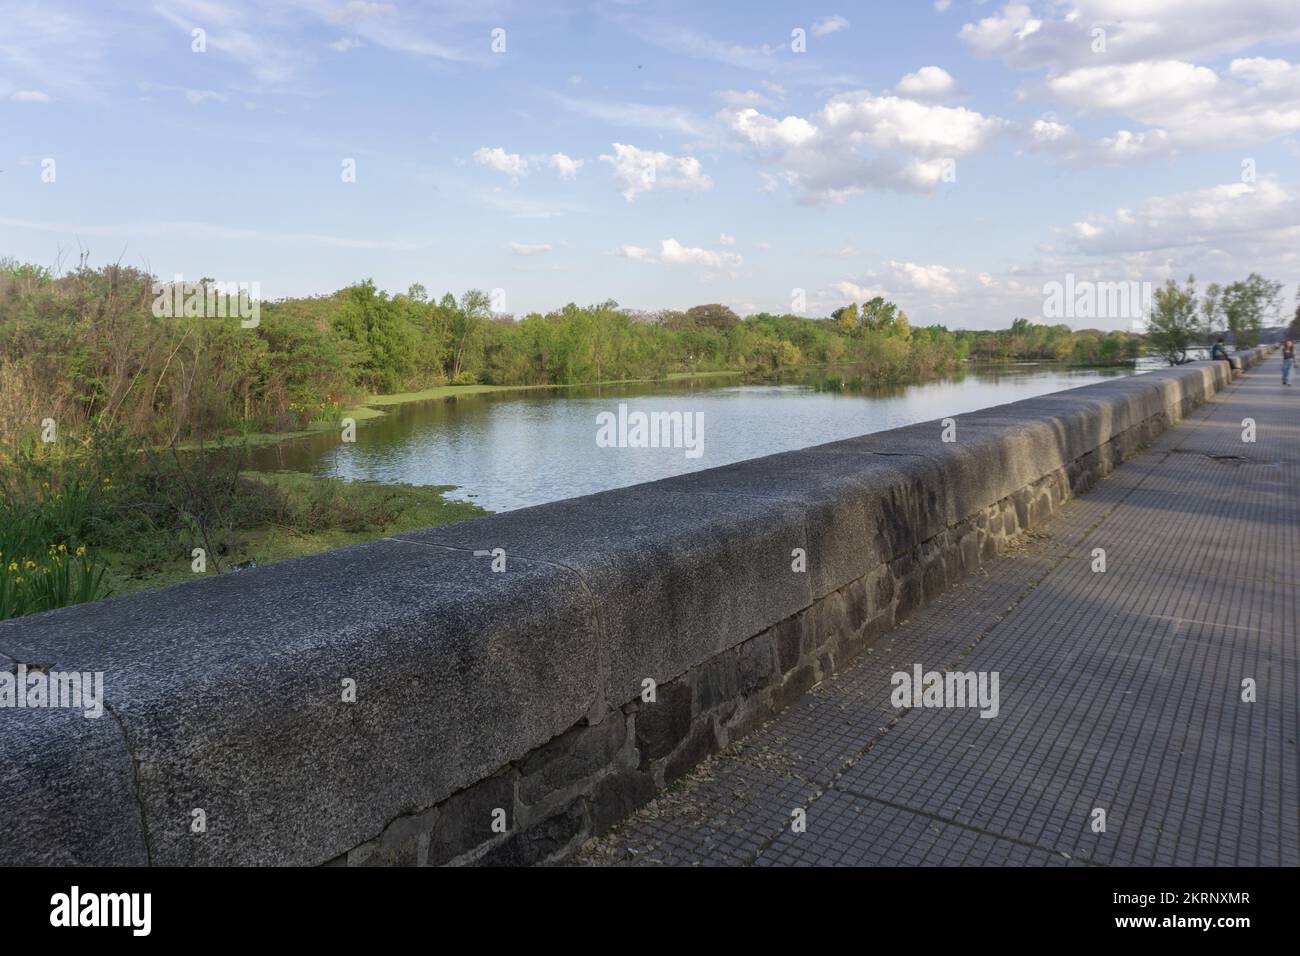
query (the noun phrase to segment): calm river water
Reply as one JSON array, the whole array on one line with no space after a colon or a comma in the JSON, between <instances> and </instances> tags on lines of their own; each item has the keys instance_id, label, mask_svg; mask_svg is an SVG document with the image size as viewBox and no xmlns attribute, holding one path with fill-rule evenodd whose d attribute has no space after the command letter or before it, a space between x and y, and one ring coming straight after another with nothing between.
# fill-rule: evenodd
<instances>
[{"instance_id":1,"label":"calm river water","mask_svg":"<svg viewBox=\"0 0 1300 956\"><path fill-rule=\"evenodd\" d=\"M851 369L815 372L782 384L742 384L736 378L712 377L661 383L506 392L388 407L387 417L359 424L355 443L343 444L333 432L255 449L250 466L256 470L294 470L322 476L422 485L455 485L449 497L472 501L491 511L503 511L596 492L979 409L1128 374L1127 369L1062 369L1041 364L972 369L952 379L885 388L862 388ZM598 414L618 413L620 403L632 411L702 413L702 454L690 458L682 448L613 448L597 446Z\"/></svg>"}]
</instances>

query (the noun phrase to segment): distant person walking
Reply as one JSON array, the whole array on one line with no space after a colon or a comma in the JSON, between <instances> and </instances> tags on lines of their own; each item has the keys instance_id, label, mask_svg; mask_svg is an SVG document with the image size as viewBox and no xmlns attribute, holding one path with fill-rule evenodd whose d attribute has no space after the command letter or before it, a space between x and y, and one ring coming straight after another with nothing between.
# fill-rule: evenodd
<instances>
[{"instance_id":1,"label":"distant person walking","mask_svg":"<svg viewBox=\"0 0 1300 956\"><path fill-rule=\"evenodd\" d=\"M1287 339L1283 344L1282 357L1282 378L1283 384L1289 386L1290 384L1291 373L1295 362L1295 347L1294 343L1291 339Z\"/></svg>"}]
</instances>

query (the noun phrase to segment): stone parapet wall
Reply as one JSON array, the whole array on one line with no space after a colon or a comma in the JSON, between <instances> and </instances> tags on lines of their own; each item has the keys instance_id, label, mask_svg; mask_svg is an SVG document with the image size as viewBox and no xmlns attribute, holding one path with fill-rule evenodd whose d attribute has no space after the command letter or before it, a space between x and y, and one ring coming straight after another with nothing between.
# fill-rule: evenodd
<instances>
[{"instance_id":1,"label":"stone parapet wall","mask_svg":"<svg viewBox=\"0 0 1300 956\"><path fill-rule=\"evenodd\" d=\"M66 709L0 709L0 862L47 864L521 864L564 859L711 753L753 729L870 645L876 638L1084 490L1229 382L1223 362L1195 364L1092 385L953 417L950 443L943 422L927 423L396 537L275 565L0 623L0 666L104 673L107 713L98 721ZM1247 367L1262 358L1263 349L1236 353ZM506 571L491 568L494 548L505 552Z\"/></svg>"}]
</instances>

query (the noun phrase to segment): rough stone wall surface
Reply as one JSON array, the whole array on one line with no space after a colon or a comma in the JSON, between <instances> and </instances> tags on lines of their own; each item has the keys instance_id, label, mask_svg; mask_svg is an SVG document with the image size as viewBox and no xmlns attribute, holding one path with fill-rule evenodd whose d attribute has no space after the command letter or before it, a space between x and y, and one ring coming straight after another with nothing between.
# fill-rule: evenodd
<instances>
[{"instance_id":1,"label":"rough stone wall surface","mask_svg":"<svg viewBox=\"0 0 1300 956\"><path fill-rule=\"evenodd\" d=\"M955 417L955 442L941 441L943 422L930 422L610 492L409 534L250 571L0 623L0 667L39 664L57 670L104 671L107 712L98 722L67 711L0 709L0 861L9 863L146 864L516 865L562 860L712 752L750 731L869 646L877 637L1090 486L1228 382L1225 363L1203 363L1093 385ZM505 574L473 552L496 548L508 555ZM356 681L356 702L343 701L343 681ZM1242 365L1255 364L1263 351L1237 353ZM792 570L797 548L806 556L806 571Z\"/></svg>"}]
</instances>

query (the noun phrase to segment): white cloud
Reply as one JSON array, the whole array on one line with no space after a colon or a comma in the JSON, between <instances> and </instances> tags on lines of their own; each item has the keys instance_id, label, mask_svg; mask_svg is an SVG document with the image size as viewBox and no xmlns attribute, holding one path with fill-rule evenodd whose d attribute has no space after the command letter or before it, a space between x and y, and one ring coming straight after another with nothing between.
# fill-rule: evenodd
<instances>
[{"instance_id":1,"label":"white cloud","mask_svg":"<svg viewBox=\"0 0 1300 956\"><path fill-rule=\"evenodd\" d=\"M563 153L553 153L548 160L548 165L557 171L561 179L570 180L575 179L579 170L584 164L584 160L572 158Z\"/></svg>"},{"instance_id":2,"label":"white cloud","mask_svg":"<svg viewBox=\"0 0 1300 956\"><path fill-rule=\"evenodd\" d=\"M706 191L712 188L712 180L703 171L698 159L691 157L674 157L666 153L639 149L631 145L612 143L614 155L601 155L599 159L613 166L615 182L621 187L621 193L628 202L632 202L641 194L657 188L680 189L692 191Z\"/></svg>"},{"instance_id":3,"label":"white cloud","mask_svg":"<svg viewBox=\"0 0 1300 956\"><path fill-rule=\"evenodd\" d=\"M555 248L550 244L541 243L533 244L528 244L511 241L508 245L514 255L522 257L529 257L541 255L548 253Z\"/></svg>"},{"instance_id":4,"label":"white cloud","mask_svg":"<svg viewBox=\"0 0 1300 956\"><path fill-rule=\"evenodd\" d=\"M942 265L923 265L915 263L890 260L889 266L899 280L912 288L917 290L955 295L958 291L956 283L957 271Z\"/></svg>"},{"instance_id":5,"label":"white cloud","mask_svg":"<svg viewBox=\"0 0 1300 956\"><path fill-rule=\"evenodd\" d=\"M1163 112L1184 107L1189 103L1200 102L1217 91L1219 79L1212 69L1178 61L1162 61L1115 65L1104 65L1081 68L1047 80L1046 87L1054 97L1070 106L1082 109L1096 109L1136 116Z\"/></svg>"},{"instance_id":6,"label":"white cloud","mask_svg":"<svg viewBox=\"0 0 1300 956\"><path fill-rule=\"evenodd\" d=\"M934 8L937 13L944 13L951 7L951 0L934 0Z\"/></svg>"},{"instance_id":7,"label":"white cloud","mask_svg":"<svg viewBox=\"0 0 1300 956\"><path fill-rule=\"evenodd\" d=\"M36 103L46 103L50 102L50 98L48 94L38 90L19 90L11 94L10 99L15 102Z\"/></svg>"},{"instance_id":8,"label":"white cloud","mask_svg":"<svg viewBox=\"0 0 1300 956\"><path fill-rule=\"evenodd\" d=\"M1072 127L1051 118L1044 118L1034 122L1027 130L1027 137L1031 149L1048 154L1068 163L1083 165L1116 164L1173 155L1176 145L1166 131L1158 129L1138 132L1120 128L1114 135L1090 141Z\"/></svg>"},{"instance_id":9,"label":"white cloud","mask_svg":"<svg viewBox=\"0 0 1300 956\"><path fill-rule=\"evenodd\" d=\"M653 257L650 251L646 248L633 245L622 245L615 250L614 254L633 260L646 261L653 261Z\"/></svg>"},{"instance_id":10,"label":"white cloud","mask_svg":"<svg viewBox=\"0 0 1300 956\"><path fill-rule=\"evenodd\" d=\"M838 94L809 117L788 116L781 121L749 108L719 114L740 138L755 149L760 159L776 166L782 179L797 190L803 202L840 202L871 189L889 189L931 193L956 161L986 147L1009 123L965 108L934 105L894 96L876 96L865 90ZM777 180L769 177L762 191L774 189Z\"/></svg>"},{"instance_id":11,"label":"white cloud","mask_svg":"<svg viewBox=\"0 0 1300 956\"><path fill-rule=\"evenodd\" d=\"M330 48L341 53L345 53L353 49L363 45L360 40L350 37L344 37L329 44Z\"/></svg>"},{"instance_id":12,"label":"white cloud","mask_svg":"<svg viewBox=\"0 0 1300 956\"><path fill-rule=\"evenodd\" d=\"M835 15L821 18L814 22L812 31L815 36L825 36L849 27L849 21L844 17L840 15Z\"/></svg>"},{"instance_id":13,"label":"white cloud","mask_svg":"<svg viewBox=\"0 0 1300 956\"><path fill-rule=\"evenodd\" d=\"M937 66L925 66L915 72L905 75L897 85L896 90L901 95L913 99L939 99L950 96L957 91L957 85L953 77L943 69Z\"/></svg>"},{"instance_id":14,"label":"white cloud","mask_svg":"<svg viewBox=\"0 0 1300 956\"><path fill-rule=\"evenodd\" d=\"M1068 158L1114 161L1162 156L1186 147L1216 147L1227 141L1247 145L1300 131L1300 66L1278 59L1251 58L1234 60L1222 75L1209 68L1182 61L1158 61L1085 67L1045 79L1041 91L1068 107L1092 114L1112 114L1127 117L1149 127L1143 130L1122 129L1094 143L1085 143L1081 138L1044 144L1038 123L1030 133L1036 143Z\"/></svg>"},{"instance_id":15,"label":"white cloud","mask_svg":"<svg viewBox=\"0 0 1300 956\"><path fill-rule=\"evenodd\" d=\"M970 155L986 145L1004 124L1001 120L984 116L966 108L928 105L894 97L877 97L864 91L837 95L830 100L819 115L820 126L846 137L853 143L865 143L881 149L896 149L924 158Z\"/></svg>"},{"instance_id":16,"label":"white cloud","mask_svg":"<svg viewBox=\"0 0 1300 956\"><path fill-rule=\"evenodd\" d=\"M701 247L686 247L674 239L661 240L659 257L662 263L699 265L708 268L733 273L742 263L742 258L739 254L706 249Z\"/></svg>"},{"instance_id":17,"label":"white cloud","mask_svg":"<svg viewBox=\"0 0 1300 956\"><path fill-rule=\"evenodd\" d=\"M744 108L730 114L730 124L733 129L752 144L761 148L772 146L801 146L817 134L816 127L800 117L788 116L779 121L760 113L754 108Z\"/></svg>"},{"instance_id":18,"label":"white cloud","mask_svg":"<svg viewBox=\"0 0 1300 956\"><path fill-rule=\"evenodd\" d=\"M689 247L672 238L661 240L658 255L644 247L633 245L622 245L613 250L613 254L636 261L674 265L686 265L699 266L715 272L725 273L733 277L744 260L740 255L732 252L713 250L702 247Z\"/></svg>"},{"instance_id":19,"label":"white cloud","mask_svg":"<svg viewBox=\"0 0 1300 956\"><path fill-rule=\"evenodd\" d=\"M528 160L518 154L507 153L502 147L480 147L473 155L474 161L479 165L507 175L511 177L512 182L517 183L521 176L527 175L529 166Z\"/></svg>"},{"instance_id":20,"label":"white cloud","mask_svg":"<svg viewBox=\"0 0 1300 956\"><path fill-rule=\"evenodd\" d=\"M1070 238L1076 249L1092 254L1156 251L1195 246L1236 245L1244 242L1271 243L1279 248L1294 244L1300 236L1300 194L1271 177L1261 177L1255 184L1229 183L1191 192L1147 199L1136 212L1119 208L1113 215L1094 217L1090 222L1074 223Z\"/></svg>"},{"instance_id":21,"label":"white cloud","mask_svg":"<svg viewBox=\"0 0 1300 956\"><path fill-rule=\"evenodd\" d=\"M1283 44L1300 40L1300 5L1291 0L1084 0L1048 5L1055 16L1044 19L1036 16L1028 3L1012 0L996 13L961 28L961 39L977 55L1000 57L1017 68L1049 67L1055 74L1094 64L1103 59L1108 64L1205 57L1234 52L1260 43ZM1094 52L1094 30L1104 29L1105 52Z\"/></svg>"},{"instance_id":22,"label":"white cloud","mask_svg":"<svg viewBox=\"0 0 1300 956\"><path fill-rule=\"evenodd\" d=\"M849 280L834 282L830 287L839 295L838 304L844 304L851 302L866 302L878 296L887 297L887 291L879 286L871 285L862 285Z\"/></svg>"},{"instance_id":23,"label":"white cloud","mask_svg":"<svg viewBox=\"0 0 1300 956\"><path fill-rule=\"evenodd\" d=\"M719 240L720 244L726 246L734 246L736 241L734 236L726 233L722 233Z\"/></svg>"}]
</instances>

